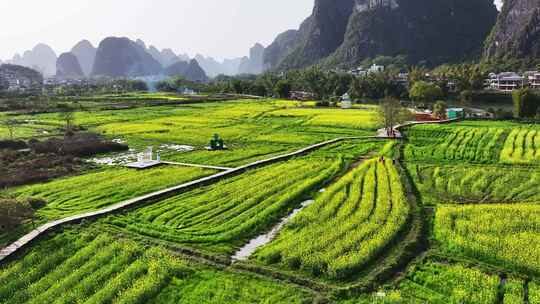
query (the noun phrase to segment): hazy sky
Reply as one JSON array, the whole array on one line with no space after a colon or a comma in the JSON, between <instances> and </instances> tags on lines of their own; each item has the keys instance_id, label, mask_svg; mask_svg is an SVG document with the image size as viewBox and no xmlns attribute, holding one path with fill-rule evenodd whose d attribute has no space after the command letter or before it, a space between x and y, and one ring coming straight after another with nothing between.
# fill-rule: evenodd
<instances>
[{"instance_id":1,"label":"hazy sky","mask_svg":"<svg viewBox=\"0 0 540 304\"><path fill-rule=\"evenodd\" d=\"M14 53L30 49L39 42L47 43L58 53L70 50L73 45L82 39L87 39L96 45L106 36L124 36L134 39L139 38L160 48L171 48L178 53L187 53L192 56L197 53L218 58L227 58L247 55L249 49L255 42L262 42L266 47L280 33L288 29L296 28L311 12L315 0L50 0L0 0L0 42L0 59L10 59Z\"/></svg>"},{"instance_id":2,"label":"hazy sky","mask_svg":"<svg viewBox=\"0 0 540 304\"><path fill-rule=\"evenodd\" d=\"M281 32L298 26L312 11L314 0L50 0L0 0L0 7L0 46L0 59L10 59L14 53L30 49L40 42L50 45L57 53L67 51L76 43L82 39L88 39L95 45L108 36L124 36L134 39L139 38L160 48L172 48L175 52L186 53L193 55L197 53L223 58L242 56L247 55L250 47L259 41L267 46Z\"/></svg>"}]
</instances>

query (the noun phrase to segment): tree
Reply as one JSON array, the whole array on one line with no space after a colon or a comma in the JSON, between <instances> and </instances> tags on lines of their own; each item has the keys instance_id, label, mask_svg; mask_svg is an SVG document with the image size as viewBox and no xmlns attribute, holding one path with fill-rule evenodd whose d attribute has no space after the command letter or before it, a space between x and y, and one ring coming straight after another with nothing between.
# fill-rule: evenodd
<instances>
[{"instance_id":1,"label":"tree","mask_svg":"<svg viewBox=\"0 0 540 304\"><path fill-rule=\"evenodd\" d=\"M313 67L307 69L303 71L302 76L305 87L307 90L315 95L317 99L323 99L327 98L330 93L327 84L328 79L326 73L321 70L321 69L317 67Z\"/></svg>"},{"instance_id":2,"label":"tree","mask_svg":"<svg viewBox=\"0 0 540 304\"><path fill-rule=\"evenodd\" d=\"M514 112L514 118L534 118L537 114L540 107L540 97L536 94L529 88L525 88L523 89L517 90L513 92Z\"/></svg>"},{"instance_id":3,"label":"tree","mask_svg":"<svg viewBox=\"0 0 540 304\"><path fill-rule=\"evenodd\" d=\"M422 102L432 102L437 99L443 97L443 93L440 87L435 84L422 81L417 81L411 88L409 94L413 101Z\"/></svg>"},{"instance_id":4,"label":"tree","mask_svg":"<svg viewBox=\"0 0 540 304\"><path fill-rule=\"evenodd\" d=\"M446 119L447 117L447 104L443 101L437 101L434 106L433 109L433 115L438 118L441 119Z\"/></svg>"},{"instance_id":5,"label":"tree","mask_svg":"<svg viewBox=\"0 0 540 304\"><path fill-rule=\"evenodd\" d=\"M280 98L284 98L286 99L290 97L290 95L292 88L290 83L289 82L289 81L283 79L283 80L278 81L275 86L274 91L277 95Z\"/></svg>"},{"instance_id":6,"label":"tree","mask_svg":"<svg viewBox=\"0 0 540 304\"><path fill-rule=\"evenodd\" d=\"M6 199L0 198L0 232L5 232L15 228L26 220L33 218L34 211L28 202L20 202L14 199Z\"/></svg>"},{"instance_id":7,"label":"tree","mask_svg":"<svg viewBox=\"0 0 540 304\"><path fill-rule=\"evenodd\" d=\"M73 109L70 107L64 107L60 113L59 114L59 118L63 121L65 122L65 131L67 136L71 136L73 133L73 126L75 118Z\"/></svg>"},{"instance_id":8,"label":"tree","mask_svg":"<svg viewBox=\"0 0 540 304\"><path fill-rule=\"evenodd\" d=\"M14 133L17 123L17 121L10 119L3 121L3 124L6 129L7 129L10 136L10 140L13 140L14 138Z\"/></svg>"},{"instance_id":9,"label":"tree","mask_svg":"<svg viewBox=\"0 0 540 304\"><path fill-rule=\"evenodd\" d=\"M384 98L380 103L378 110L378 121L384 126L387 131L387 134L393 134L393 129L397 124L403 123L412 119L412 113L406 108L402 106L398 99L392 98Z\"/></svg>"},{"instance_id":10,"label":"tree","mask_svg":"<svg viewBox=\"0 0 540 304\"><path fill-rule=\"evenodd\" d=\"M368 75L356 78L352 82L351 88L349 92L352 98L357 99L363 98L380 99L389 96L399 98L406 94L406 90L403 85L393 80L392 76L386 73L373 73Z\"/></svg>"},{"instance_id":11,"label":"tree","mask_svg":"<svg viewBox=\"0 0 540 304\"><path fill-rule=\"evenodd\" d=\"M409 84L412 88L416 82L421 81L425 81L427 80L427 76L426 76L428 71L425 68L421 67L411 67L408 76Z\"/></svg>"}]
</instances>

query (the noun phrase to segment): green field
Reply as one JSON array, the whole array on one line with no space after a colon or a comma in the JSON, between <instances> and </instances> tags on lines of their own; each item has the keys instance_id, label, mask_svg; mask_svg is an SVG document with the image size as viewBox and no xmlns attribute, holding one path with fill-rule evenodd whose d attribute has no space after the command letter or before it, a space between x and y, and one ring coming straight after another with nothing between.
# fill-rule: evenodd
<instances>
[{"instance_id":1,"label":"green field","mask_svg":"<svg viewBox=\"0 0 540 304\"><path fill-rule=\"evenodd\" d=\"M284 229L276 240L256 254L256 259L266 264L276 264L287 269L300 270L316 277L320 276L341 280L349 278L371 261L394 240L406 224L409 213L409 207L404 196L398 173L390 161L369 160L352 171L333 185Z\"/></svg>"},{"instance_id":2,"label":"green field","mask_svg":"<svg viewBox=\"0 0 540 304\"><path fill-rule=\"evenodd\" d=\"M441 125L418 125L404 130L404 140L367 139L379 128L376 106L359 105L353 110L316 107L316 103L275 100L188 101L177 95L132 94L81 98L82 109L75 114L77 125L111 139L121 139L137 152L150 146L161 152L162 160L228 167L237 167L339 137L363 137L341 141L288 159L263 165L198 187L159 198L102 217L51 231L0 264L0 303L308 303L348 304L365 303L540 304L540 129L537 125L506 121L465 121ZM42 198L48 203L36 212L35 224L96 210L152 192L211 175L218 171L165 165L140 172L118 166L96 166L81 174L1 191L15 198ZM9 113L21 122L16 131L16 138L61 134L62 123L57 113L29 114ZM34 227L29 221L14 231L0 236L0 243L10 242ZM225 140L228 150L207 152L208 141L216 132ZM240 248L255 243L254 253L241 262L232 257ZM174 150L173 145L191 146L189 151ZM0 127L0 137L6 137L6 131Z\"/></svg>"},{"instance_id":3,"label":"green field","mask_svg":"<svg viewBox=\"0 0 540 304\"><path fill-rule=\"evenodd\" d=\"M50 301L54 303L230 303L303 303L314 296L305 290L252 275L219 270L189 261L165 249L100 232L99 229L87 227L86 231L70 230L42 242L30 250L17 262L0 268L0 303L42 303Z\"/></svg>"},{"instance_id":4,"label":"green field","mask_svg":"<svg viewBox=\"0 0 540 304\"><path fill-rule=\"evenodd\" d=\"M195 150L186 153L164 150L162 155L167 160L228 166L235 166L248 163L272 155L293 151L308 145L343 136L361 136L372 135L378 126L374 109L344 111L334 109L298 108L299 103L277 100L242 100L238 101L217 102L129 108L121 110L91 110L75 112L75 124L89 130L102 134L111 139L122 139L132 148L141 150L148 146L158 147L169 144L194 146ZM29 129L34 124L53 126L51 134L58 134L63 123L56 112L33 115L18 115L13 118L22 121L31 121L32 123L20 125L15 132L26 138L36 133ZM229 150L210 154L205 148L212 136L217 133L223 138ZM6 119L0 115L0 120Z\"/></svg>"},{"instance_id":5,"label":"green field","mask_svg":"<svg viewBox=\"0 0 540 304\"><path fill-rule=\"evenodd\" d=\"M306 157L254 170L236 177L227 179L216 184L175 196L139 209L126 215L111 216L108 222L129 231L155 238L217 251L230 254L234 252L235 247L244 244L247 239L268 228L298 205L305 196L315 191L339 172L344 165L341 159L332 160L320 159L316 161Z\"/></svg>"},{"instance_id":6,"label":"green field","mask_svg":"<svg viewBox=\"0 0 540 304\"><path fill-rule=\"evenodd\" d=\"M215 173L213 170L172 166L162 166L157 168L141 171L133 169L117 168L110 168L77 176L60 179L45 183L21 187L7 191L9 195L24 199L29 197L45 199L46 205L37 211L33 223L28 223L13 234L0 234L0 244L15 240L20 235L30 231L37 225L50 221L88 212L93 211L146 194L171 187Z\"/></svg>"},{"instance_id":7,"label":"green field","mask_svg":"<svg viewBox=\"0 0 540 304\"><path fill-rule=\"evenodd\" d=\"M412 163L407 165L409 171L422 197L423 203L432 205L447 203L463 204L472 203L509 203L540 202L540 170L526 168L486 165L445 165Z\"/></svg>"},{"instance_id":8,"label":"green field","mask_svg":"<svg viewBox=\"0 0 540 304\"><path fill-rule=\"evenodd\" d=\"M453 254L470 256L476 259L526 273L540 274L540 205L516 204L518 205L484 205L460 207L439 207L436 214L434 231L435 237L445 251Z\"/></svg>"}]
</instances>

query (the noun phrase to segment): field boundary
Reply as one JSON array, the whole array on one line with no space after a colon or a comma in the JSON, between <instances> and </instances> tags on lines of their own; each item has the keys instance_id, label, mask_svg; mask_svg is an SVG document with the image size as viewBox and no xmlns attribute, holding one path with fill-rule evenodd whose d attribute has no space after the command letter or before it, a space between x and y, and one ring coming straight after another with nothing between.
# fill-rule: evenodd
<instances>
[{"instance_id":1,"label":"field boundary","mask_svg":"<svg viewBox=\"0 0 540 304\"><path fill-rule=\"evenodd\" d=\"M348 140L371 139L381 139L376 136L359 136L357 137L341 137L329 140L309 146L293 152L261 160L209 176L141 196L112 205L106 208L95 211L72 216L47 223L35 229L4 248L0 249L0 262L6 259L28 245L39 237L51 230L66 224L77 223L83 220L92 219L141 204L148 201L162 198L172 194L190 190L200 186L204 186L244 172L248 170L282 161L311 152L325 146Z\"/></svg>"}]
</instances>

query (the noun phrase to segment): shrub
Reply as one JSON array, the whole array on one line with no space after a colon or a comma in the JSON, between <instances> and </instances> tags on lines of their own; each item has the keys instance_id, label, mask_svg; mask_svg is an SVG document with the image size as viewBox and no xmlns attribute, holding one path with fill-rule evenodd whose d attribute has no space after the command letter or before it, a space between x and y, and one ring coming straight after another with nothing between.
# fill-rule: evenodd
<instances>
[{"instance_id":1,"label":"shrub","mask_svg":"<svg viewBox=\"0 0 540 304\"><path fill-rule=\"evenodd\" d=\"M15 150L24 149L28 147L26 143L24 141L10 140L2 140L4 141L0 141L0 149L10 149Z\"/></svg>"}]
</instances>

